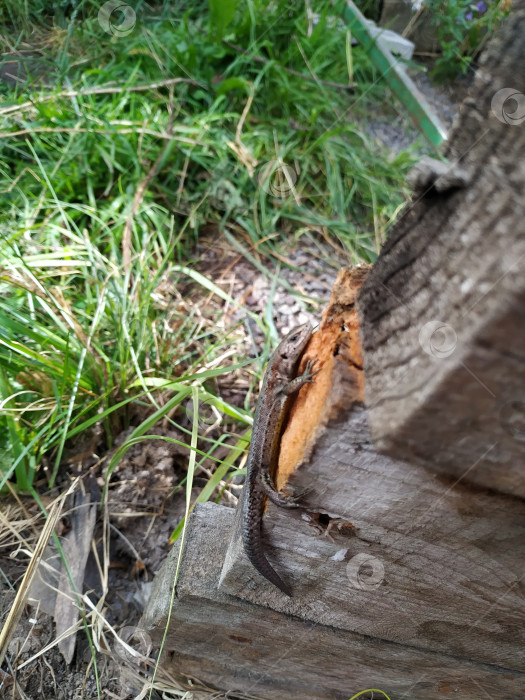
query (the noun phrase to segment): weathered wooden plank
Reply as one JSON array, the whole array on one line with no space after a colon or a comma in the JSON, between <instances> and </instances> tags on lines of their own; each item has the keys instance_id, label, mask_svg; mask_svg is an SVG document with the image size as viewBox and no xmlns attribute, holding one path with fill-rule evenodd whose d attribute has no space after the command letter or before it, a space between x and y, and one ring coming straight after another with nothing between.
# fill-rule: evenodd
<instances>
[{"instance_id":1,"label":"weathered wooden plank","mask_svg":"<svg viewBox=\"0 0 525 700\"><path fill-rule=\"evenodd\" d=\"M525 670L525 660L521 636L525 620L523 581L525 558L525 503L520 499L479 488L470 488L426 469L377 454L372 447L364 408L357 403L345 419L328 424L308 463L296 471L289 482L296 493L306 492L301 501L315 522L306 522L304 513L280 509L270 504L265 519L266 534L273 547L269 555L277 570L292 587L295 595L291 602L255 572L240 549L222 585L224 591L307 620L385 640L518 670ZM319 536L317 514L327 512L331 519L330 538Z\"/></svg>"},{"instance_id":2,"label":"weathered wooden plank","mask_svg":"<svg viewBox=\"0 0 525 700\"><path fill-rule=\"evenodd\" d=\"M380 688L392 698L406 697L421 700L441 700L450 693L462 700L477 700L481 697L497 697L502 700L521 700L525 690L525 675L512 671L459 659L447 654L428 652L314 622L322 606L329 608L333 601L328 592L313 610L307 595L308 584L304 584L295 600L277 600L277 596L260 600L261 588L258 581L254 591L245 591L246 595L255 594L261 605L254 605L219 591L217 585L226 547L225 533L233 526L233 510L212 504L197 505L192 516L166 642L163 667L168 671L194 677L215 687L270 700L286 700L300 697L306 700L345 700L364 688ZM157 644L162 637L169 610L177 553L174 549L156 579L151 598L141 624ZM358 596L363 592L347 586L347 602L357 596L370 619L378 619L385 611L372 603L383 595L376 589L372 600ZM304 554L312 565L312 552L306 550ZM287 614L265 607L269 603ZM296 614L302 609L303 620Z\"/></svg>"},{"instance_id":3,"label":"weathered wooden plank","mask_svg":"<svg viewBox=\"0 0 525 700\"><path fill-rule=\"evenodd\" d=\"M446 154L453 165L458 162L471 179L466 187L443 192L430 188L407 207L396 224L378 260L360 292L359 303L366 375L366 395L374 441L378 449L396 457L428 463L456 478L514 495L525 496L525 232L525 134L522 98L525 91L525 8L521 1L486 53L470 97L462 106L460 117L452 132Z\"/></svg>"}]
</instances>

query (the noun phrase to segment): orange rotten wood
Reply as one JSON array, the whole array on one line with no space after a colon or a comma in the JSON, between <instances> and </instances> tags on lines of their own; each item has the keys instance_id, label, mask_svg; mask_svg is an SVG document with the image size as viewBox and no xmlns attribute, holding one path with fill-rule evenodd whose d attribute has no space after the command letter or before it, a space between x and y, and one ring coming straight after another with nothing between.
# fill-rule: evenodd
<instances>
[{"instance_id":1,"label":"orange rotten wood","mask_svg":"<svg viewBox=\"0 0 525 700\"><path fill-rule=\"evenodd\" d=\"M276 485L281 490L297 466L308 458L320 433L331 417L348 408L353 401L364 401L364 385L362 349L359 334L359 324L355 307L358 292L369 270L369 266L357 266L353 268L345 268L341 270L333 287L330 304L325 311L319 329L313 336L303 356L298 370L299 374L304 370L307 360L317 358L321 371L315 376L315 382L302 388L292 406L287 428L282 436ZM338 381L333 383L334 374Z\"/></svg>"}]
</instances>

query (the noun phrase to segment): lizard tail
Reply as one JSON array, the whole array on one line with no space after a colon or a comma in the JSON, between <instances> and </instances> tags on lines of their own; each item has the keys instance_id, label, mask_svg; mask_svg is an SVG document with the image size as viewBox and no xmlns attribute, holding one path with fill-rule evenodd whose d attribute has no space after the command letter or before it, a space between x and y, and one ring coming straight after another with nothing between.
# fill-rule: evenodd
<instances>
[{"instance_id":1,"label":"lizard tail","mask_svg":"<svg viewBox=\"0 0 525 700\"><path fill-rule=\"evenodd\" d=\"M268 561L261 547L257 547L256 543L250 540L252 538L244 538L244 548L249 560L260 574L277 587L285 594L290 597L292 597L292 592L290 587L286 584L272 567Z\"/></svg>"}]
</instances>

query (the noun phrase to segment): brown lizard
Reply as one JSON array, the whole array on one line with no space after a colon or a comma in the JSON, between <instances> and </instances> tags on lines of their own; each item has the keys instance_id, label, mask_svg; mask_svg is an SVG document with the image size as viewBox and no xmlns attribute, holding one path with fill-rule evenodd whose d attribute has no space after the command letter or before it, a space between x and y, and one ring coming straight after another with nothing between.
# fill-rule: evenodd
<instances>
[{"instance_id":1,"label":"brown lizard","mask_svg":"<svg viewBox=\"0 0 525 700\"><path fill-rule=\"evenodd\" d=\"M273 481L278 456L283 425L287 412L288 398L305 384L311 382L318 371L312 371L316 360L308 360L304 372L295 377L300 358L312 334L311 324L303 324L290 332L280 343L269 359L264 377L261 391L256 407L247 464L247 475L241 499L242 537L244 549L250 561L259 572L288 596L292 595L291 589L284 582L271 566L264 553L262 541L262 517L267 497L279 506L290 507L297 507L297 503L276 490Z\"/></svg>"}]
</instances>

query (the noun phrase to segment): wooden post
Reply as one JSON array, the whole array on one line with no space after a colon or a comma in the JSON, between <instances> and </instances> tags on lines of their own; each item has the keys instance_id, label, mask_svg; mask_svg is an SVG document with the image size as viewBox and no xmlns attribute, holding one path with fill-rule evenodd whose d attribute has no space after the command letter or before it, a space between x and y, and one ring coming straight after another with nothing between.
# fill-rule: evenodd
<instances>
[{"instance_id":1,"label":"wooden post","mask_svg":"<svg viewBox=\"0 0 525 700\"><path fill-rule=\"evenodd\" d=\"M469 183L440 192L440 181L418 194L402 213L362 290L359 301L366 376L366 396L374 444L380 450L396 457L427 464L458 479L515 495L525 497L525 95L524 8L521 3L489 48L477 74L471 97L465 101L446 152L453 172L460 166Z\"/></svg>"}]
</instances>

